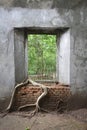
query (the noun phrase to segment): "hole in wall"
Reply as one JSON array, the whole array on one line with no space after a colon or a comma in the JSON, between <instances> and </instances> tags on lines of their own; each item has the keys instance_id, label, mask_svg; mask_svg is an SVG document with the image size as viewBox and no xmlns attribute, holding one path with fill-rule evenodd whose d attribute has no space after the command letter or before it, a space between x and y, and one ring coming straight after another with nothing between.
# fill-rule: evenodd
<instances>
[{"instance_id":1,"label":"hole in wall","mask_svg":"<svg viewBox=\"0 0 87 130\"><path fill-rule=\"evenodd\" d=\"M56 37L56 51L55 49L56 55L56 70L55 68L56 72L56 81L60 82L64 84L68 84L69 86L70 82L70 29L66 28L58 28L60 29L54 28L34 28L30 27L32 28L16 28L14 32L15 32L14 35L14 52L15 56L14 54L15 68L15 82L18 83L23 82L27 77L28 79L28 71L30 71L28 67L28 51L27 53L28 46L28 42L29 38L28 40L29 35L40 35L38 36L47 35L45 36L51 35L52 37L52 35Z\"/></svg>"},{"instance_id":2,"label":"hole in wall","mask_svg":"<svg viewBox=\"0 0 87 130\"><path fill-rule=\"evenodd\" d=\"M52 81L56 80L56 35L39 34L31 34L29 35L28 36L28 46L27 44L28 48L28 73L29 77L33 79L34 80L44 80L42 81L46 80L44 81L50 80L54 80Z\"/></svg>"}]
</instances>

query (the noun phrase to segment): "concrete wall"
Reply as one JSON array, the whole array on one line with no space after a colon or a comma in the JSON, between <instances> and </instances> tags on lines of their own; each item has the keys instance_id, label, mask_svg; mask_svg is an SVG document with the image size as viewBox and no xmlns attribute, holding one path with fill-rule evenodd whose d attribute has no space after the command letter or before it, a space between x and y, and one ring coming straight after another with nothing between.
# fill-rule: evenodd
<instances>
[{"instance_id":1,"label":"concrete wall","mask_svg":"<svg viewBox=\"0 0 87 130\"><path fill-rule=\"evenodd\" d=\"M87 1L85 0L71 0L73 1L68 0L64 1L66 0L2 0L4 1L0 0L0 6L9 7L20 7L27 8L25 7L32 9L32 8L35 9L39 9L37 8L42 9L46 9L50 8L48 9L57 8L63 8L70 9L75 8L73 9L77 8L81 8L83 5L86 9L87 5Z\"/></svg>"},{"instance_id":2,"label":"concrete wall","mask_svg":"<svg viewBox=\"0 0 87 130\"><path fill-rule=\"evenodd\" d=\"M58 53L59 68L59 73L57 74L59 74L58 78L59 76L59 82L61 83L70 85L70 30L68 29L66 30L64 30L64 32L60 34L59 46Z\"/></svg>"},{"instance_id":3,"label":"concrete wall","mask_svg":"<svg viewBox=\"0 0 87 130\"><path fill-rule=\"evenodd\" d=\"M76 27L72 29L72 34L71 38L73 42L71 49L71 60L70 58L71 62L70 61L71 65L71 73L70 71L71 79L71 84L74 88L75 90L80 91L84 91L84 95L86 92L85 90L87 89L87 33L86 26L84 25L85 26L78 28L80 27ZM85 24L85 22L83 23Z\"/></svg>"},{"instance_id":4,"label":"concrete wall","mask_svg":"<svg viewBox=\"0 0 87 130\"><path fill-rule=\"evenodd\" d=\"M27 63L28 61L27 56L28 56L26 52L27 52L27 46L26 41L25 32L21 30L17 30L17 28L14 33L15 34L14 37L14 59L15 63L14 61L15 65L15 84L21 83L22 82L28 78L28 70Z\"/></svg>"},{"instance_id":5,"label":"concrete wall","mask_svg":"<svg viewBox=\"0 0 87 130\"><path fill-rule=\"evenodd\" d=\"M15 65L14 46L15 42L14 41L14 28L33 27L54 28L58 29L59 28L70 28L70 82L71 88L73 92L78 92L80 91L86 93L87 89L87 28L87 19L86 14L87 10L85 7L86 3L82 5L85 5L81 7L79 6L82 4L79 4L78 8L70 9L64 7L64 9L58 9L60 8L52 9L41 9L46 7L42 5L40 9L33 9L31 10L27 8L20 8L22 7L14 8L9 8L3 7L1 6L6 6L7 1L3 0L4 1L0 1L0 6L1 4L0 11L0 105L0 109L4 108L8 105L10 97L11 94L15 84ZM13 6L12 2L13 3L17 1L8 0L8 7L13 7ZM52 8L49 4L46 8ZM55 2L53 7L56 7L56 2ZM36 8L40 8L37 4ZM32 3L32 8L35 8ZM19 3L15 4L14 5L19 5L17 4Z\"/></svg>"}]
</instances>

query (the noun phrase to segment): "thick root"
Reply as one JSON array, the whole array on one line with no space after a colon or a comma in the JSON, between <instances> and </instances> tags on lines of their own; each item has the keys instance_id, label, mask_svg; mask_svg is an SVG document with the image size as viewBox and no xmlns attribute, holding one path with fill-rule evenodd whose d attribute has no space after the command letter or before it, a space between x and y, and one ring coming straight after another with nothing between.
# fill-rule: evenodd
<instances>
[{"instance_id":1,"label":"thick root","mask_svg":"<svg viewBox=\"0 0 87 130\"><path fill-rule=\"evenodd\" d=\"M27 107L35 107L37 105L35 104L27 104L22 106L21 105L18 109L18 111L19 111Z\"/></svg>"},{"instance_id":2,"label":"thick root","mask_svg":"<svg viewBox=\"0 0 87 130\"><path fill-rule=\"evenodd\" d=\"M15 86L12 94L10 102L6 110L7 111L9 112L11 109L15 96L16 90L21 87L27 85L29 82L29 80L25 80L27 81L23 83L21 83Z\"/></svg>"},{"instance_id":3,"label":"thick root","mask_svg":"<svg viewBox=\"0 0 87 130\"><path fill-rule=\"evenodd\" d=\"M47 90L47 86L37 83L31 80L28 81L34 85L34 86L38 86L42 88L44 90L42 94L38 97L36 103L34 104L27 104L22 106L17 109L20 110L27 107L36 106L35 112L33 113L37 113L39 110L43 110L44 109L40 108L39 103L41 100L43 98L47 95L48 91Z\"/></svg>"},{"instance_id":4,"label":"thick root","mask_svg":"<svg viewBox=\"0 0 87 130\"><path fill-rule=\"evenodd\" d=\"M40 108L39 103L41 100L43 98L47 95L48 91L47 90L47 86L40 84L31 80L32 79L27 79L27 81L23 83L21 83L15 86L14 90L12 94L12 96L9 104L5 112L8 112L6 113L10 112L13 104L16 92L17 89L21 87L25 86L30 83L34 86L38 86L42 88L43 89L43 93L38 97L36 103L34 104L27 104L19 107L18 110L19 112L22 108L23 109L27 107L30 107L35 106L36 108L34 112L33 111L34 114L38 112L38 111L42 109L42 110L44 109Z\"/></svg>"}]
</instances>

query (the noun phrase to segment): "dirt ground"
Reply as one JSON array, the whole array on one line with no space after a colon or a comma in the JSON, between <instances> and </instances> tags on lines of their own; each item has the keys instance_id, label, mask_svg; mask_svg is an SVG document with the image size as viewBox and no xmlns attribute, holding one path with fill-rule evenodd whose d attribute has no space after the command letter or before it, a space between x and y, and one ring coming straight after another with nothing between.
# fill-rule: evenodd
<instances>
[{"instance_id":1,"label":"dirt ground","mask_svg":"<svg viewBox=\"0 0 87 130\"><path fill-rule=\"evenodd\" d=\"M0 114L0 130L87 130L87 109L78 109L80 110L66 112L62 114L56 113L57 112L45 113L39 113L32 117L33 118L28 117L29 113L27 112L13 112L8 114L4 117L2 119L2 114Z\"/></svg>"}]
</instances>

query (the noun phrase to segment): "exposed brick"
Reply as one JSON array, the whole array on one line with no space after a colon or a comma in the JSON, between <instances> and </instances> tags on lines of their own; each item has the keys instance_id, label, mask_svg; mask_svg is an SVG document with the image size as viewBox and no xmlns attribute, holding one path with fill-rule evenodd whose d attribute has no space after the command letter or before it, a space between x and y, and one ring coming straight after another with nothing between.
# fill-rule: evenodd
<instances>
[{"instance_id":1,"label":"exposed brick","mask_svg":"<svg viewBox=\"0 0 87 130\"><path fill-rule=\"evenodd\" d=\"M51 110L55 110L57 106L58 101L61 99L65 101L67 101L71 94L70 89L70 87L68 87L61 85L62 86L58 85L60 86L56 85L58 86L50 86L48 89L48 95L44 98L42 99L40 103L41 107L43 107L45 109ZM15 97L14 104L13 102L13 107L11 107L15 110L17 110L18 107L26 104L30 104L35 103L37 99L41 94L43 92L42 88L41 88L37 86L32 86L28 85L30 86L24 86L18 89L17 90Z\"/></svg>"}]
</instances>

